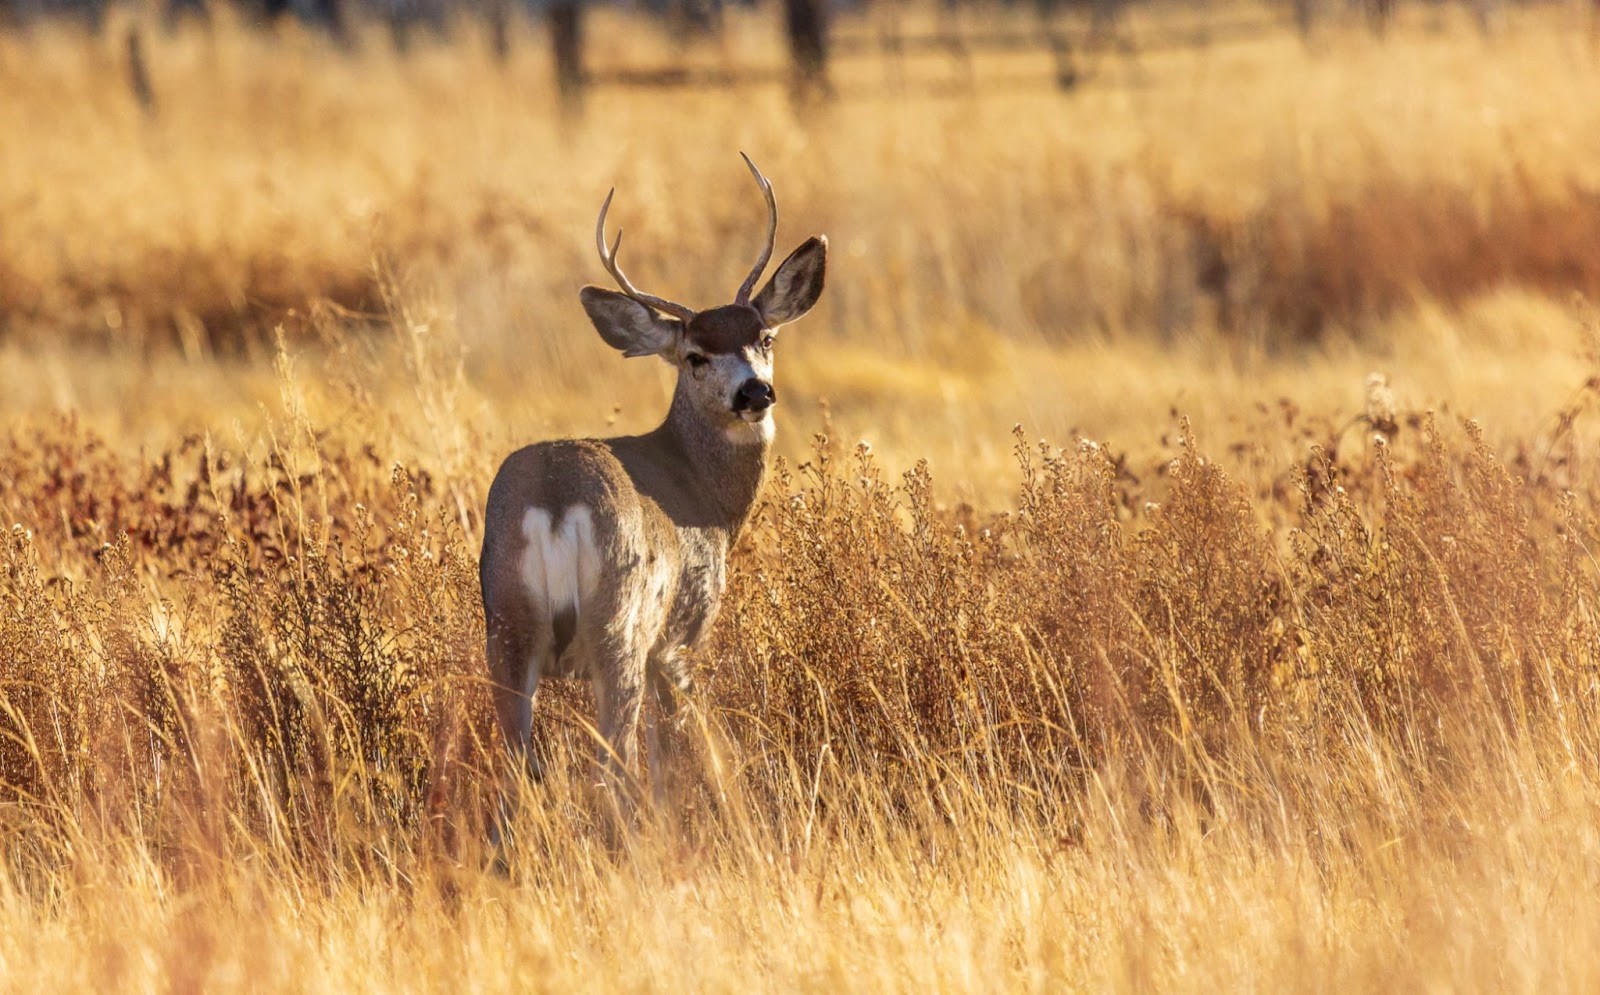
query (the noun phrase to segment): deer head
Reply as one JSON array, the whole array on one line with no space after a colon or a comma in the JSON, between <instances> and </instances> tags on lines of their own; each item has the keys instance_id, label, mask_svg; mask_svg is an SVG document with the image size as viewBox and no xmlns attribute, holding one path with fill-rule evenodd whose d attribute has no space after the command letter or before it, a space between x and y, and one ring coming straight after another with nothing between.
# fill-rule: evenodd
<instances>
[{"instance_id":1,"label":"deer head","mask_svg":"<svg viewBox=\"0 0 1600 995\"><path fill-rule=\"evenodd\" d=\"M596 227L597 248L603 264L619 286L621 292L590 286L579 293L585 310L604 341L628 357L657 355L678 369L678 393L688 395L698 413L714 423L765 425L777 397L772 382L775 339L782 326L806 314L816 304L824 285L827 243L823 235L807 239L781 263L765 287L752 298L752 292L771 258L778 225L778 210L772 186L748 157L740 153L767 201L769 222L765 244L748 276L742 282L732 303L700 311L636 290L616 259L622 236L620 228L608 248L604 226L615 189L605 197Z\"/></svg>"}]
</instances>

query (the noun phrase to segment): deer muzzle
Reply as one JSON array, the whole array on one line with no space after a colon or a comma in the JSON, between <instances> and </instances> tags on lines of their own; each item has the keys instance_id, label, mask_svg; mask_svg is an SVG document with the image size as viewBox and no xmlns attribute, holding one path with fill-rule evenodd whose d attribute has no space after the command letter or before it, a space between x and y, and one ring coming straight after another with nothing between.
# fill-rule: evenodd
<instances>
[{"instance_id":1,"label":"deer muzzle","mask_svg":"<svg viewBox=\"0 0 1600 995\"><path fill-rule=\"evenodd\" d=\"M760 419L776 402L776 392L771 384L758 378L751 378L740 385L734 397L732 408L733 412L749 420Z\"/></svg>"}]
</instances>

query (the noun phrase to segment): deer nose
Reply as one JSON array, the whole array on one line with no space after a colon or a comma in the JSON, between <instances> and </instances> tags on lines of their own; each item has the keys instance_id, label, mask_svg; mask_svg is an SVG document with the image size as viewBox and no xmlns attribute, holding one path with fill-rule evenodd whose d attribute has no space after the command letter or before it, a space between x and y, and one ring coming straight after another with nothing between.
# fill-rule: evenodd
<instances>
[{"instance_id":1,"label":"deer nose","mask_svg":"<svg viewBox=\"0 0 1600 995\"><path fill-rule=\"evenodd\" d=\"M734 411L748 410L758 412L764 411L776 402L776 392L770 383L757 379L751 379L744 382L736 393L734 401Z\"/></svg>"}]
</instances>

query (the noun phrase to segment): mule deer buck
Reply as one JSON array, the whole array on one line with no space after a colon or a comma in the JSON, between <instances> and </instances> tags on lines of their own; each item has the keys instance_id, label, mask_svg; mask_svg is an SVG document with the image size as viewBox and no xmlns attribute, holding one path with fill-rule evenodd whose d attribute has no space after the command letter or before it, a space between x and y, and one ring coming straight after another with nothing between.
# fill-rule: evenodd
<instances>
[{"instance_id":1,"label":"mule deer buck","mask_svg":"<svg viewBox=\"0 0 1600 995\"><path fill-rule=\"evenodd\" d=\"M622 234L607 248L605 224L614 189L601 206L596 232L599 256L621 291L583 287L580 301L601 338L625 357L659 356L678 370L671 404L663 424L644 435L542 442L516 451L503 463L488 493L480 577L487 627L487 653L498 723L512 754L538 780L543 770L530 745L532 711L541 678L588 677L594 686L603 778L629 777L635 764L638 721L647 691L665 723L677 721L678 696L693 694L686 654L706 636L716 615L725 584L727 555L749 516L764 480L774 431L773 344L779 328L810 311L823 290L827 241L811 237L782 262L761 292L751 295L771 256L779 220L772 186L748 158L743 158L767 201L768 225L764 248L730 304L698 311L636 290L616 260ZM653 783L661 789L662 748L654 721L648 723Z\"/></svg>"}]
</instances>

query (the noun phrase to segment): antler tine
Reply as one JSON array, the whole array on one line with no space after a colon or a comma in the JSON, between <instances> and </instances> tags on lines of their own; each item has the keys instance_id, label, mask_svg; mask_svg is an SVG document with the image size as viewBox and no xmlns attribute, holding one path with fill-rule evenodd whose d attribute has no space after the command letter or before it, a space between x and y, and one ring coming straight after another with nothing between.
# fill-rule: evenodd
<instances>
[{"instance_id":1,"label":"antler tine","mask_svg":"<svg viewBox=\"0 0 1600 995\"><path fill-rule=\"evenodd\" d=\"M735 299L736 304L748 304L753 291L772 255L778 226L778 209L772 186L747 155L741 151L741 156L761 189L767 203L769 214L769 223L765 244L752 270L740 287Z\"/></svg>"},{"instance_id":2,"label":"antler tine","mask_svg":"<svg viewBox=\"0 0 1600 995\"><path fill-rule=\"evenodd\" d=\"M613 187L603 202L597 223L596 232L597 248L603 265L626 295L643 305L686 321L692 320L696 311L683 305L640 292L632 284L615 259L621 240L623 231L619 228L614 241L608 249L605 236L605 220L615 192Z\"/></svg>"}]
</instances>

